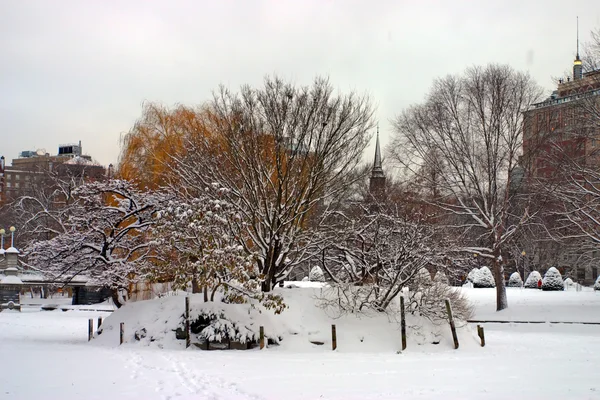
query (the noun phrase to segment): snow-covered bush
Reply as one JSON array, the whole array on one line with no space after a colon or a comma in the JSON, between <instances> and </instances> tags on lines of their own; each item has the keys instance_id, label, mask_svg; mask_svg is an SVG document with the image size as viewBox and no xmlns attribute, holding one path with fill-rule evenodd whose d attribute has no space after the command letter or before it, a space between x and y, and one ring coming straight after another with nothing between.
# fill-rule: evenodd
<instances>
[{"instance_id":1,"label":"snow-covered bush","mask_svg":"<svg viewBox=\"0 0 600 400\"><path fill-rule=\"evenodd\" d=\"M484 267L480 268L478 272L475 276L473 284L475 288L491 288L495 287L495 282L492 273L488 267L484 266Z\"/></svg>"},{"instance_id":2,"label":"snow-covered bush","mask_svg":"<svg viewBox=\"0 0 600 400\"><path fill-rule=\"evenodd\" d=\"M476 279L478 274L479 274L479 269L477 268L473 268L469 273L466 280L473 283Z\"/></svg>"},{"instance_id":3,"label":"snow-covered bush","mask_svg":"<svg viewBox=\"0 0 600 400\"><path fill-rule=\"evenodd\" d=\"M560 291L564 290L564 283L561 275L559 271L555 267L551 267L546 273L542 281L542 290L547 291Z\"/></svg>"},{"instance_id":4,"label":"snow-covered bush","mask_svg":"<svg viewBox=\"0 0 600 400\"><path fill-rule=\"evenodd\" d=\"M325 280L324 274L322 270L319 266L314 266L310 271L309 276L309 280L312 282L324 282Z\"/></svg>"},{"instance_id":5,"label":"snow-covered bush","mask_svg":"<svg viewBox=\"0 0 600 400\"><path fill-rule=\"evenodd\" d=\"M525 288L533 288L537 289L538 287L538 281L542 279L542 278L541 274L537 271L532 271L529 275L524 285Z\"/></svg>"},{"instance_id":6,"label":"snow-covered bush","mask_svg":"<svg viewBox=\"0 0 600 400\"><path fill-rule=\"evenodd\" d=\"M600 277L599 275L596 281L595 280L594 289L596 290L600 290Z\"/></svg>"},{"instance_id":7,"label":"snow-covered bush","mask_svg":"<svg viewBox=\"0 0 600 400\"><path fill-rule=\"evenodd\" d=\"M508 287L521 287L523 284L523 282L519 273L517 272L515 272L510 275L510 276L508 284Z\"/></svg>"},{"instance_id":8,"label":"snow-covered bush","mask_svg":"<svg viewBox=\"0 0 600 400\"><path fill-rule=\"evenodd\" d=\"M575 286L575 282L570 278L566 278L564 281L564 288L567 289Z\"/></svg>"},{"instance_id":9,"label":"snow-covered bush","mask_svg":"<svg viewBox=\"0 0 600 400\"><path fill-rule=\"evenodd\" d=\"M449 284L449 280L446 274L442 271L438 271L435 276L434 278L434 282L443 284L447 285Z\"/></svg>"},{"instance_id":10,"label":"snow-covered bush","mask_svg":"<svg viewBox=\"0 0 600 400\"><path fill-rule=\"evenodd\" d=\"M444 323L447 321L447 312L445 306L445 300L449 299L452 305L453 315L458 320L466 321L473 316L473 309L471 304L465 296L458 290L444 283L435 280L431 280L429 272L424 268L419 271L416 279L412 282L407 293L406 308L411 314L424 317L435 324Z\"/></svg>"}]
</instances>

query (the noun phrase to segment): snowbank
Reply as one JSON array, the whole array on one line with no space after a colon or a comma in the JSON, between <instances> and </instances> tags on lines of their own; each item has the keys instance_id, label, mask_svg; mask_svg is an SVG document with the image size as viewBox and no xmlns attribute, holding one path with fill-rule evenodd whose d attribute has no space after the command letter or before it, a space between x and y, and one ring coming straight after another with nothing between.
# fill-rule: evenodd
<instances>
[{"instance_id":1,"label":"snowbank","mask_svg":"<svg viewBox=\"0 0 600 400\"><path fill-rule=\"evenodd\" d=\"M203 303L203 295L190 295L192 321L202 314L222 315L226 321L217 322L236 327L236 334L257 339L260 325L264 327L265 336L279 343L273 350L298 352L331 351L331 325L336 324L338 352L395 352L401 350L400 322L388 314L374 313L337 315L321 307L321 299L328 291L324 288L276 288L274 293L282 295L288 307L279 316L257 304L247 304ZM185 340L176 339L175 331L184 325L185 296L172 296L158 299L130 303L115 311L104 321L100 331L93 343L97 345L114 347L119 345L119 326L122 321L125 325L125 340L127 346L154 346L171 349L185 348ZM448 322L435 325L423 318L413 316L409 314L407 318L408 335L408 347L410 351L452 350L454 345ZM456 321L461 348L479 345L472 329L464 322ZM193 341L198 341L198 336L194 335ZM135 340L136 331L140 340ZM215 335L214 340L220 339Z\"/></svg>"}]
</instances>

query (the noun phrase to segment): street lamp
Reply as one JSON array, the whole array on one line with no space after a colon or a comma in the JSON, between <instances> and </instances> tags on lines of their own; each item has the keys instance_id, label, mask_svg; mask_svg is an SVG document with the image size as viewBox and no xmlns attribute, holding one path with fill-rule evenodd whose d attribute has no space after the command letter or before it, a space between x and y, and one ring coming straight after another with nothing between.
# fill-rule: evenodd
<instances>
[{"instance_id":1,"label":"street lamp","mask_svg":"<svg viewBox=\"0 0 600 400\"><path fill-rule=\"evenodd\" d=\"M16 229L14 226L11 226L9 229L11 233L11 247L14 247L14 233Z\"/></svg>"},{"instance_id":2,"label":"street lamp","mask_svg":"<svg viewBox=\"0 0 600 400\"><path fill-rule=\"evenodd\" d=\"M4 249L4 236L6 232L4 228L2 228L1 230L0 228L1 245L0 249Z\"/></svg>"}]
</instances>

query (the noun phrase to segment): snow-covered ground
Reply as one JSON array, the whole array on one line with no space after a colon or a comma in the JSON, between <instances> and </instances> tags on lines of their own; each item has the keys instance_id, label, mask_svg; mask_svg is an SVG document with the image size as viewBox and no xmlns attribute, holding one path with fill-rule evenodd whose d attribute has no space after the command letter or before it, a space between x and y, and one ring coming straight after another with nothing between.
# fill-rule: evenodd
<instances>
[{"instance_id":1,"label":"snow-covered ground","mask_svg":"<svg viewBox=\"0 0 600 400\"><path fill-rule=\"evenodd\" d=\"M132 343L123 346L104 344L99 338L87 343L87 319L102 316L108 322L109 313L78 311L42 311L29 307L22 313L5 311L0 314L0 399L80 399L346 399L593 399L600 398L600 325L532 324L485 324L487 347L468 344L469 336L462 334L460 349L456 350L444 343L419 347L409 341L409 348L402 354L375 346L364 352L343 350L343 340L338 351L332 352L327 345L297 350L292 346L245 351L212 351L164 349ZM494 312L494 289L464 289L476 304L476 319L523 319L575 321L579 319L600 322L600 292L542 292L535 290L509 289L510 309L499 313ZM294 311L296 318L302 318L302 311Z\"/></svg>"}]
</instances>

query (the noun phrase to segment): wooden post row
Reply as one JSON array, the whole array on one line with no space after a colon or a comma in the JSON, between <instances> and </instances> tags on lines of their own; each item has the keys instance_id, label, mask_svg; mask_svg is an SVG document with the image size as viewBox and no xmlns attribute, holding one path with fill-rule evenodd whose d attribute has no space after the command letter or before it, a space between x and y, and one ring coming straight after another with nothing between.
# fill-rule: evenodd
<instances>
[{"instance_id":1,"label":"wooden post row","mask_svg":"<svg viewBox=\"0 0 600 400\"><path fill-rule=\"evenodd\" d=\"M337 340L336 329L336 325L334 324L333 323L331 327L332 333L332 350L336 350L337 346Z\"/></svg>"},{"instance_id":2,"label":"wooden post row","mask_svg":"<svg viewBox=\"0 0 600 400\"><path fill-rule=\"evenodd\" d=\"M124 324L122 321L120 324L120 344L121 346L124 342Z\"/></svg>"},{"instance_id":3,"label":"wooden post row","mask_svg":"<svg viewBox=\"0 0 600 400\"><path fill-rule=\"evenodd\" d=\"M185 316L186 320L185 322L186 342L186 348L189 348L191 343L190 321L190 299L188 295L185 299Z\"/></svg>"},{"instance_id":4,"label":"wooden post row","mask_svg":"<svg viewBox=\"0 0 600 400\"><path fill-rule=\"evenodd\" d=\"M406 327L405 313L405 309L404 296L400 296L401 316L401 330L402 346L402 350L405 350L407 346Z\"/></svg>"},{"instance_id":5,"label":"wooden post row","mask_svg":"<svg viewBox=\"0 0 600 400\"><path fill-rule=\"evenodd\" d=\"M448 317L453 337L454 344L454 348L457 349L459 348L459 344L455 326L452 314L452 310L451 307L450 302L447 298L445 301L447 313L448 313Z\"/></svg>"},{"instance_id":6,"label":"wooden post row","mask_svg":"<svg viewBox=\"0 0 600 400\"><path fill-rule=\"evenodd\" d=\"M88 322L88 341L92 341L91 340L93 337L93 319L89 319Z\"/></svg>"},{"instance_id":7,"label":"wooden post row","mask_svg":"<svg viewBox=\"0 0 600 400\"><path fill-rule=\"evenodd\" d=\"M263 349L265 344L264 341L264 327L262 326L260 326L259 331L260 349Z\"/></svg>"},{"instance_id":8,"label":"wooden post row","mask_svg":"<svg viewBox=\"0 0 600 400\"><path fill-rule=\"evenodd\" d=\"M485 346L485 342L484 329L482 326L478 325L477 326L477 332L481 342L481 347L483 347Z\"/></svg>"}]
</instances>

